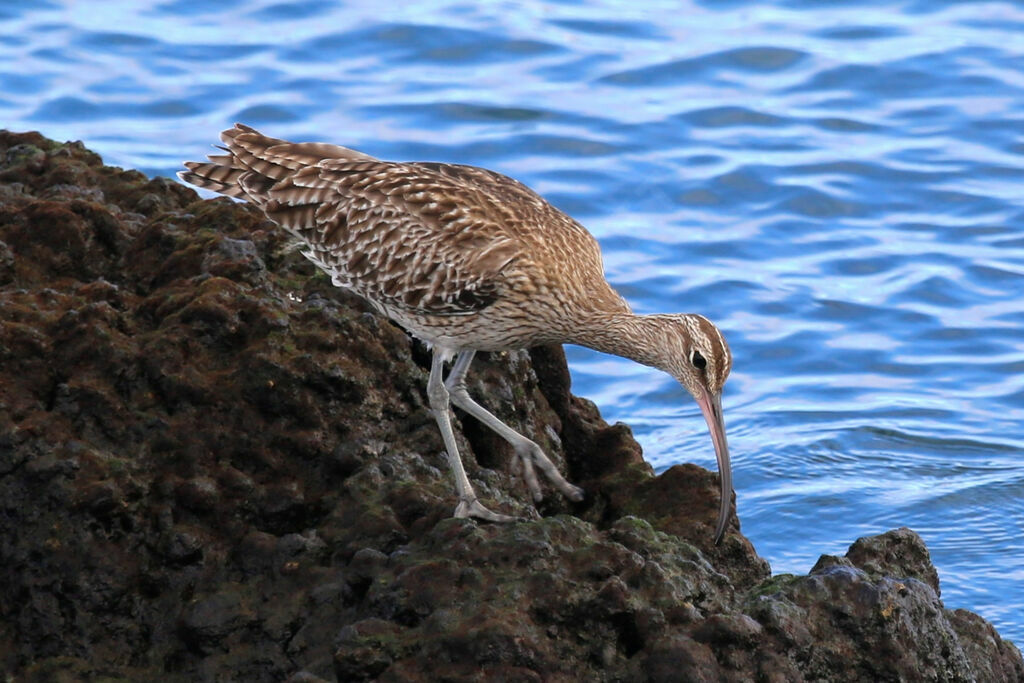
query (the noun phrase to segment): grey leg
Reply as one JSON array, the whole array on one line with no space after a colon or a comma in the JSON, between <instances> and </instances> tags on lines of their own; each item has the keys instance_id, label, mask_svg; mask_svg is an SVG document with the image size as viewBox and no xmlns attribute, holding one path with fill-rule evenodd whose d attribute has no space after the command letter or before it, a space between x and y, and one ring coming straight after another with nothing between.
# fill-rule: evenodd
<instances>
[{"instance_id":1,"label":"grey leg","mask_svg":"<svg viewBox=\"0 0 1024 683\"><path fill-rule=\"evenodd\" d=\"M441 433L446 449L450 467L454 476L456 490L459 501L454 513L455 518L473 517L494 522L506 522L519 521L518 518L493 512L479 502L467 476L457 448L455 437L451 425L451 411L448 392L442 378L444 359L440 349L434 350L427 389L428 399Z\"/></svg>"},{"instance_id":2,"label":"grey leg","mask_svg":"<svg viewBox=\"0 0 1024 683\"><path fill-rule=\"evenodd\" d=\"M506 440L513 446L522 465L524 478L535 501L540 501L543 497L533 466L539 467L553 485L564 495L572 501L581 501L584 496L584 490L568 482L536 443L512 429L470 397L465 384L465 377L474 356L475 351L464 351L459 353L445 382L451 401L487 426Z\"/></svg>"}]
</instances>

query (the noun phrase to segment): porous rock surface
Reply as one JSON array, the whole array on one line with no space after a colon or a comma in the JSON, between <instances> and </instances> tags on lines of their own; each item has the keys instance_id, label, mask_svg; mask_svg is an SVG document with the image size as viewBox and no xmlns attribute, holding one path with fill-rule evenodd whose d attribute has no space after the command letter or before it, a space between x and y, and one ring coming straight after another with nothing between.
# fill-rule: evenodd
<instances>
[{"instance_id":1,"label":"porous rock surface","mask_svg":"<svg viewBox=\"0 0 1024 683\"><path fill-rule=\"evenodd\" d=\"M534 510L505 443L465 415L457 432L471 478L487 504L529 520L501 526L449 518L455 504L441 440L425 401L427 351L318 273L255 210L224 199L204 200L177 183L107 166L79 143L58 144L37 134L0 133L0 650L0 670L12 680L317 681L1022 681L1024 668L1019 651L974 613L943 608L935 569L919 536L905 528L856 542L845 557L823 557L807 576L775 576L734 525L719 548L710 543L717 504L716 475L694 466L679 466L654 477L626 426L604 424L593 404L569 394L569 376L559 347L482 357L471 375L471 390L503 419L538 441L589 495L578 505L552 494Z\"/></svg>"}]
</instances>

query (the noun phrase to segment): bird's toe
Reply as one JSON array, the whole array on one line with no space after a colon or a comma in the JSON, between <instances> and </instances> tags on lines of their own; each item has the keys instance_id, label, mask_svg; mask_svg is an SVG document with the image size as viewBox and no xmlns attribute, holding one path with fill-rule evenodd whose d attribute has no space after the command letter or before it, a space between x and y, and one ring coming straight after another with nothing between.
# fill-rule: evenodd
<instances>
[{"instance_id":1,"label":"bird's toe","mask_svg":"<svg viewBox=\"0 0 1024 683\"><path fill-rule=\"evenodd\" d=\"M457 506L453 517L460 518L466 518L470 517L486 521L500 523L509 523L513 522L524 521L522 518L494 512L486 507L475 498L471 500L461 500Z\"/></svg>"},{"instance_id":2,"label":"bird's toe","mask_svg":"<svg viewBox=\"0 0 1024 683\"><path fill-rule=\"evenodd\" d=\"M567 483L565 490L563 492L566 498L574 502L581 502L585 496L585 491L583 488Z\"/></svg>"}]
</instances>

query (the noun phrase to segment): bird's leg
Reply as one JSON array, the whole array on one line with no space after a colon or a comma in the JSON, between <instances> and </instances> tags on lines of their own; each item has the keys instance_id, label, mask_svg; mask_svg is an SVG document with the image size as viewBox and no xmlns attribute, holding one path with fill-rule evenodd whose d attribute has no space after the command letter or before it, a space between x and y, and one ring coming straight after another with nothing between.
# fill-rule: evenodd
<instances>
[{"instance_id":1,"label":"bird's leg","mask_svg":"<svg viewBox=\"0 0 1024 683\"><path fill-rule=\"evenodd\" d=\"M522 464L524 478L535 501L540 501L543 497L534 469L534 465L540 468L553 485L564 495L572 501L581 501L584 496L584 490L568 482L536 443L511 428L471 398L465 385L466 374L474 356L475 351L467 350L459 353L445 382L445 386L450 394L451 401L477 419L506 440L512 445Z\"/></svg>"},{"instance_id":2,"label":"bird's leg","mask_svg":"<svg viewBox=\"0 0 1024 683\"><path fill-rule=\"evenodd\" d=\"M456 490L459 501L454 513L455 518L473 517L494 522L507 522L518 521L518 518L493 512L480 503L468 478L459 454L451 424L451 410L449 400L449 393L442 378L443 366L443 354L438 350L434 350L430 374L427 387L428 399L441 433L445 445L450 466L454 476Z\"/></svg>"}]
</instances>

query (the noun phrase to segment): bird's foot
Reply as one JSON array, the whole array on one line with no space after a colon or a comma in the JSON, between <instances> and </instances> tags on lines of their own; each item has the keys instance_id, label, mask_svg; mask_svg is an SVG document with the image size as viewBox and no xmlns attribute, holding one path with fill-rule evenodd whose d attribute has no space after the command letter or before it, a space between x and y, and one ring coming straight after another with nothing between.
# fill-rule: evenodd
<instances>
[{"instance_id":1,"label":"bird's foot","mask_svg":"<svg viewBox=\"0 0 1024 683\"><path fill-rule=\"evenodd\" d=\"M460 500L454 512L454 517L459 518L466 518L471 517L487 521L501 523L509 523L513 522L524 521L522 518L498 513L492 511L480 503L478 499L474 498L470 500Z\"/></svg>"},{"instance_id":2,"label":"bird's foot","mask_svg":"<svg viewBox=\"0 0 1024 683\"><path fill-rule=\"evenodd\" d=\"M584 499L585 493L583 489L570 483L566 480L538 446L534 442L526 441L525 446L517 449L518 462L520 471L535 502L539 502L544 498L535 469L535 465L540 468L553 486L565 497L574 502L579 502Z\"/></svg>"}]
</instances>

